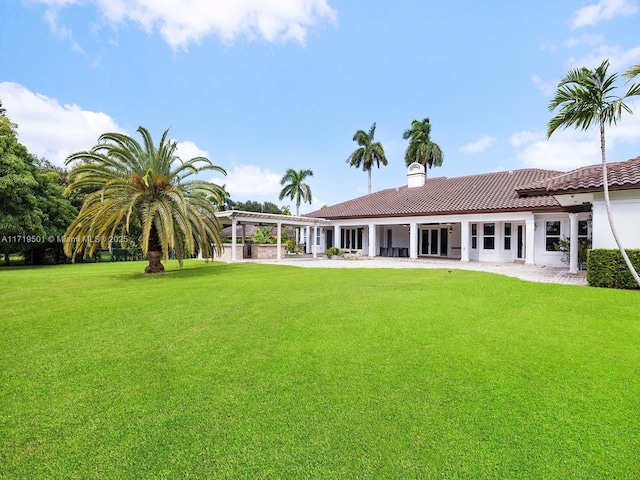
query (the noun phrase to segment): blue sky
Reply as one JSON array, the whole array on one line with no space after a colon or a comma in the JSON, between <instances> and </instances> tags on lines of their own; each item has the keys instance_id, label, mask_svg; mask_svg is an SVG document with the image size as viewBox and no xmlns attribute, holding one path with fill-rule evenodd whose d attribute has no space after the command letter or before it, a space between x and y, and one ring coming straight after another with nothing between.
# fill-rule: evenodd
<instances>
[{"instance_id":1,"label":"blue sky","mask_svg":"<svg viewBox=\"0 0 640 480\"><path fill-rule=\"evenodd\" d=\"M33 152L61 165L68 154L91 147L104 131L122 131L135 136L138 125L146 126L158 141L164 129L171 127L170 136L180 142L180 156L189 158L202 153L230 174L215 181L226 184L234 200L272 201L283 206L292 201L278 201L279 180L287 168L314 170L309 182L315 202L300 209L304 213L367 193L367 173L350 167L344 161L356 147L352 134L377 122L376 139L383 143L390 165L372 171L373 191L406 184L403 132L414 119L431 118L433 139L444 152L444 166L428 171L429 176L454 176L531 167L566 170L599 161L598 132L562 131L547 141L543 135L551 115L547 107L558 81L571 68L597 65L609 57L613 71L622 72L640 62L640 12L636 0L580 0L525 2L494 0L490 2L406 0L364 2L359 0L171 0L1 0L0 5L0 97L11 119L19 125L19 139ZM621 161L640 155L640 101L630 102L637 114L625 116L619 126L608 130L609 161Z\"/></svg>"}]
</instances>

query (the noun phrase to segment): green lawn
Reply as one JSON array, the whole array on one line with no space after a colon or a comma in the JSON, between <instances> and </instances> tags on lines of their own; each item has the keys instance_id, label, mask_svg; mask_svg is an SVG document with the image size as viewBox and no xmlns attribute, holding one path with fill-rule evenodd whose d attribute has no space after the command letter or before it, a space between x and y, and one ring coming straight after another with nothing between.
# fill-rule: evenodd
<instances>
[{"instance_id":1,"label":"green lawn","mask_svg":"<svg viewBox=\"0 0 640 480\"><path fill-rule=\"evenodd\" d=\"M366 269L307 269L268 265L233 265L188 261L182 270L170 261L166 275L143 276L144 263L111 263L0 269L0 479L276 478L640 478L640 292L529 283L506 277L471 271Z\"/></svg>"}]
</instances>

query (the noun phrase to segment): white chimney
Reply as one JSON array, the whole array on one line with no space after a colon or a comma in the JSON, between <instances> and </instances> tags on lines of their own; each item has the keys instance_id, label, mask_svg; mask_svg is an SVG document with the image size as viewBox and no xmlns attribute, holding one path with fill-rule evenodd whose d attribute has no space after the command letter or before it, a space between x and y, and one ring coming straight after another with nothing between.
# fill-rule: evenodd
<instances>
[{"instance_id":1,"label":"white chimney","mask_svg":"<svg viewBox=\"0 0 640 480\"><path fill-rule=\"evenodd\" d=\"M409 165L407 171L407 179L409 188L418 187L422 187L425 183L426 175L424 166L418 163L414 162Z\"/></svg>"}]
</instances>

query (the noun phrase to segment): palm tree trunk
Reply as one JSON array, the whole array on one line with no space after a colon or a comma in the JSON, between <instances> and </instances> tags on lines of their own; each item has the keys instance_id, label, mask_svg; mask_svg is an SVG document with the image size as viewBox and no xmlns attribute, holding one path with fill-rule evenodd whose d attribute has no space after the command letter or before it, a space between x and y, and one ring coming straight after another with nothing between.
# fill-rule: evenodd
<instances>
[{"instance_id":1,"label":"palm tree trunk","mask_svg":"<svg viewBox=\"0 0 640 480\"><path fill-rule=\"evenodd\" d=\"M636 271L620 241L614 222L610 204L607 167L606 162L604 125L601 120L600 125L601 147L602 165L603 187L606 211L612 234L622 256L634 279L640 288L640 277Z\"/></svg>"},{"instance_id":2,"label":"palm tree trunk","mask_svg":"<svg viewBox=\"0 0 640 480\"><path fill-rule=\"evenodd\" d=\"M368 172L368 193L371 194L371 169L369 169Z\"/></svg>"},{"instance_id":3,"label":"palm tree trunk","mask_svg":"<svg viewBox=\"0 0 640 480\"><path fill-rule=\"evenodd\" d=\"M150 274L163 273L165 270L161 262L162 256L162 247L160 243L158 234L155 226L152 227L150 232L148 254L149 263L145 270L145 274Z\"/></svg>"}]
</instances>

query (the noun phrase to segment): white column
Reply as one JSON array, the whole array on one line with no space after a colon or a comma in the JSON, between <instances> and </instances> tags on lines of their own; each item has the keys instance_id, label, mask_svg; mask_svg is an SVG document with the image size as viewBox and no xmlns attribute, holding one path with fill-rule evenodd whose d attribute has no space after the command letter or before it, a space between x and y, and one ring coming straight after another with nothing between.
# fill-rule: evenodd
<instances>
[{"instance_id":1,"label":"white column","mask_svg":"<svg viewBox=\"0 0 640 480\"><path fill-rule=\"evenodd\" d=\"M369 249L368 256L371 258L375 257L377 248L376 247L376 228L374 224L370 224L368 225L369 241Z\"/></svg>"},{"instance_id":2,"label":"white column","mask_svg":"<svg viewBox=\"0 0 640 480\"><path fill-rule=\"evenodd\" d=\"M534 265L534 252L535 230L535 222L533 217L526 219L525 234L525 265Z\"/></svg>"},{"instance_id":3,"label":"white column","mask_svg":"<svg viewBox=\"0 0 640 480\"><path fill-rule=\"evenodd\" d=\"M575 213L569 213L570 223L570 250L569 254L570 258L569 269L569 273L578 273L578 215Z\"/></svg>"},{"instance_id":4,"label":"white column","mask_svg":"<svg viewBox=\"0 0 640 480\"><path fill-rule=\"evenodd\" d=\"M411 259L418 259L418 228L417 223L413 222L414 223L410 223L410 246L409 250Z\"/></svg>"},{"instance_id":5,"label":"white column","mask_svg":"<svg viewBox=\"0 0 640 480\"><path fill-rule=\"evenodd\" d=\"M335 236L334 242L334 246L338 248L342 248L341 239L341 228L339 225L335 225L334 228L334 238Z\"/></svg>"},{"instance_id":6,"label":"white column","mask_svg":"<svg viewBox=\"0 0 640 480\"><path fill-rule=\"evenodd\" d=\"M237 236L236 232L237 226L237 220L234 218L232 218L232 235L231 256L231 261L234 262L237 260L236 246L237 244Z\"/></svg>"},{"instance_id":7,"label":"white column","mask_svg":"<svg viewBox=\"0 0 640 480\"><path fill-rule=\"evenodd\" d=\"M469 221L461 221L461 262L469 262L470 258L470 242L471 244Z\"/></svg>"},{"instance_id":8,"label":"white column","mask_svg":"<svg viewBox=\"0 0 640 480\"><path fill-rule=\"evenodd\" d=\"M313 258L317 258L317 240L318 228L317 224L314 224L313 229L313 239L312 248Z\"/></svg>"},{"instance_id":9,"label":"white column","mask_svg":"<svg viewBox=\"0 0 640 480\"><path fill-rule=\"evenodd\" d=\"M281 239L282 223L278 222L277 225L277 260L281 260L282 259L281 250Z\"/></svg>"}]
</instances>

